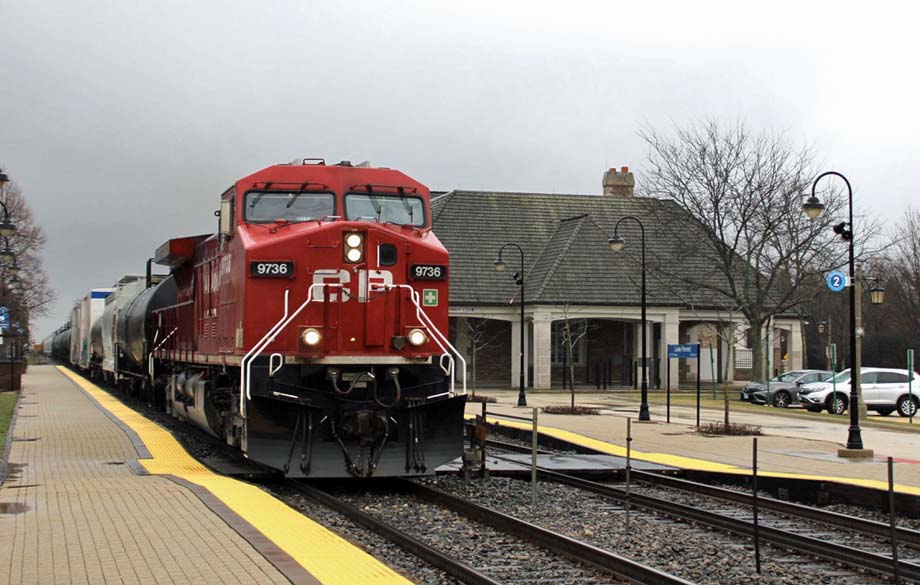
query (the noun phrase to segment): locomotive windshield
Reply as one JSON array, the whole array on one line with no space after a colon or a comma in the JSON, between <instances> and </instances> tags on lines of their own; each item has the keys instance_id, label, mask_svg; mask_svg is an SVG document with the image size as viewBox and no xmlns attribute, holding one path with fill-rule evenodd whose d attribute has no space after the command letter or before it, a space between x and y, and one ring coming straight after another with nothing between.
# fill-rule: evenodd
<instances>
[{"instance_id":1,"label":"locomotive windshield","mask_svg":"<svg viewBox=\"0 0 920 585\"><path fill-rule=\"evenodd\" d=\"M321 219L335 214L335 199L333 193L317 192L281 192L277 191L265 192L251 191L246 194L245 203L245 221L252 223L271 223L281 219L291 222L300 222Z\"/></svg>"},{"instance_id":2,"label":"locomotive windshield","mask_svg":"<svg viewBox=\"0 0 920 585\"><path fill-rule=\"evenodd\" d=\"M426 223L423 203L421 199L413 197L377 194L359 194L354 193L346 195L345 202L346 217L350 220L357 221L376 221L382 223L388 222L400 225L423 227Z\"/></svg>"}]
</instances>

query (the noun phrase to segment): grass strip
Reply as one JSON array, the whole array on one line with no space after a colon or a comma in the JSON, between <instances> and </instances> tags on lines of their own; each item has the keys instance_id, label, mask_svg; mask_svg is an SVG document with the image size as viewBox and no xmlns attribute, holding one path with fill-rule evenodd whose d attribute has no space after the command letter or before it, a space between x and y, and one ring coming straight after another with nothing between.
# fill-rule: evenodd
<instances>
[{"instance_id":1,"label":"grass strip","mask_svg":"<svg viewBox=\"0 0 920 585\"><path fill-rule=\"evenodd\" d=\"M0 454L2 454L4 449L8 431L12 417L13 412L15 407L17 394L13 392L0 393Z\"/></svg>"}]
</instances>

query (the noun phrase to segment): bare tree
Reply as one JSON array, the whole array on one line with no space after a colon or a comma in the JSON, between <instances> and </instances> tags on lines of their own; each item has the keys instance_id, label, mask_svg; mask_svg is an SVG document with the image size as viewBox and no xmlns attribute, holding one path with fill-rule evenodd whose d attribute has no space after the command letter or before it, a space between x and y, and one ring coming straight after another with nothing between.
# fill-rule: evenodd
<instances>
[{"instance_id":1,"label":"bare tree","mask_svg":"<svg viewBox=\"0 0 920 585\"><path fill-rule=\"evenodd\" d=\"M46 315L55 297L54 293L49 284L47 275L43 266L42 251L46 241L46 237L41 227L34 223L33 213L19 187L15 182L6 184L0 191L0 198L6 206L17 229L8 239L9 246L15 255L15 264L19 267L18 276L21 280L20 292L14 295L9 295L9 288L5 286L9 303L13 304L20 320L28 333L28 325L31 317ZM10 263L0 266L0 278L5 285L12 276L9 269ZM6 246L5 240L1 245Z\"/></svg>"},{"instance_id":2,"label":"bare tree","mask_svg":"<svg viewBox=\"0 0 920 585\"><path fill-rule=\"evenodd\" d=\"M902 317L908 321L913 331L920 335L920 209L909 208L902 221L896 227L893 234L893 244L889 251L887 268L891 273L887 280L890 286L894 287L892 298L899 306Z\"/></svg>"},{"instance_id":3,"label":"bare tree","mask_svg":"<svg viewBox=\"0 0 920 585\"><path fill-rule=\"evenodd\" d=\"M575 372L574 355L575 349L582 338L586 336L591 329L588 324L588 320L583 318L572 318L571 313L576 312L571 310L569 303L563 303L561 307L563 314L562 338L561 339L564 350L566 354L566 361L571 394L570 407L574 412L575 406L575 397L574 382Z\"/></svg>"},{"instance_id":4,"label":"bare tree","mask_svg":"<svg viewBox=\"0 0 920 585\"><path fill-rule=\"evenodd\" d=\"M639 132L649 147L648 174L639 185L642 195L672 199L703 226L705 236L694 241L679 241L668 253L672 261L658 265L661 270L694 262L700 271L674 270L667 276L683 280L692 294L722 298L747 320L752 336L753 376L762 377L763 355L763 328L772 316L788 314L816 296L825 272L844 264L848 247L833 236L832 225L842 220L846 200L836 188L823 193L826 210L816 221L808 221L801 210L803 195L809 191L814 177L814 151L808 147L797 149L783 135L766 132L753 133L742 121L724 125L713 120L674 129L674 136L666 136L648 127ZM859 244L864 244L879 230L875 224L859 225ZM686 221L669 213L658 219L667 227L667 223Z\"/></svg>"},{"instance_id":5,"label":"bare tree","mask_svg":"<svg viewBox=\"0 0 920 585\"><path fill-rule=\"evenodd\" d=\"M463 318L464 324L467 330L467 335L469 342L469 348L471 360L471 376L472 398L476 398L478 359L478 352L490 346L502 333L501 329L497 331L490 327L492 321L488 319L472 318Z\"/></svg>"}]
</instances>

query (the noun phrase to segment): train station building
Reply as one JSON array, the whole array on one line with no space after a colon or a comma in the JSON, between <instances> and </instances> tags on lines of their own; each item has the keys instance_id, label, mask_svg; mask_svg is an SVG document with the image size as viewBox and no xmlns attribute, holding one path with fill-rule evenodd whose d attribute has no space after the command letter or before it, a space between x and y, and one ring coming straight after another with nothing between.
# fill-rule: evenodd
<instances>
[{"instance_id":1,"label":"train station building","mask_svg":"<svg viewBox=\"0 0 920 585\"><path fill-rule=\"evenodd\" d=\"M581 387L607 381L614 386L635 386L641 361L641 233L635 221L623 221L617 232L627 241L623 251L613 252L607 243L617 221L628 215L639 219L645 228L647 280L647 331L650 387L665 387L667 374L672 385L696 380L698 366L703 382L749 380L752 364L746 323L731 300L717 292L726 277L698 252L708 237L704 227L671 200L634 197L634 175L625 167L604 173L602 195L571 195L455 190L437 196L432 200L433 229L450 252L451 337L468 361L468 379L479 386L519 385L520 291L515 275L521 270L521 256L512 245L501 254L508 268L498 272L494 263L504 243L518 244L523 252L526 385L538 389L561 388L570 353L575 367L574 384ZM773 319L769 332L771 373L802 367L804 354L801 321L796 315ZM673 359L668 374L667 345L681 343L701 343L700 360Z\"/></svg>"}]
</instances>

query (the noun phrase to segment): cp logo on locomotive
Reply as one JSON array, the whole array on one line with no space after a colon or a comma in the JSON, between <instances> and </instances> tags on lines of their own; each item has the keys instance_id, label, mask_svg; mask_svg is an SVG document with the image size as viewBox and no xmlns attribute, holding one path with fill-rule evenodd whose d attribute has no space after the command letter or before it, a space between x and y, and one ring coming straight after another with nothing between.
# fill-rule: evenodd
<instances>
[{"instance_id":1,"label":"cp logo on locomotive","mask_svg":"<svg viewBox=\"0 0 920 585\"><path fill-rule=\"evenodd\" d=\"M338 284L343 287L330 290L328 302L339 302L339 292L343 303L355 298L351 279L352 273L345 269L319 269L313 273L313 284ZM370 270L362 269L357 272L357 302L366 303L368 299L368 291L378 287L393 285L393 276L391 272L386 270ZM325 288L318 287L314 293L314 298L318 301L325 301Z\"/></svg>"}]
</instances>

